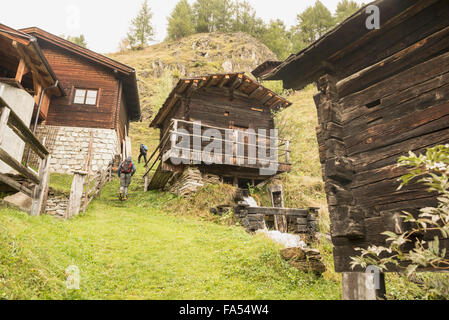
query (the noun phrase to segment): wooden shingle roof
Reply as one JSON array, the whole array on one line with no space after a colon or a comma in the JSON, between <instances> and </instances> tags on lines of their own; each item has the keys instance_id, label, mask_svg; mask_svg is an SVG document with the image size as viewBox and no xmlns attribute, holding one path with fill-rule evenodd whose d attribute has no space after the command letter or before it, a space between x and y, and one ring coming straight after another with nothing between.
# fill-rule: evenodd
<instances>
[{"instance_id":1,"label":"wooden shingle roof","mask_svg":"<svg viewBox=\"0 0 449 320\"><path fill-rule=\"evenodd\" d=\"M259 101L264 106L277 110L284 108L289 107L292 103L265 87L246 75L242 72L238 73L212 74L199 77L186 78L180 79L175 87L170 94L153 121L150 125L152 127L158 127L165 119L171 110L176 104L178 100L187 95L187 96L200 89L206 89L211 87L226 88L239 91L250 98Z\"/></svg>"}]
</instances>

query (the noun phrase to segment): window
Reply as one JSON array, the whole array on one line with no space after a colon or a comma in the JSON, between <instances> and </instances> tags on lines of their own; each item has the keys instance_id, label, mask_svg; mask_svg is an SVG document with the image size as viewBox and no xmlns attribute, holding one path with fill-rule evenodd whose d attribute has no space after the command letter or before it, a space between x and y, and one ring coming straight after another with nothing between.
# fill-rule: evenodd
<instances>
[{"instance_id":1,"label":"window","mask_svg":"<svg viewBox=\"0 0 449 320\"><path fill-rule=\"evenodd\" d=\"M89 105L95 105L97 104L98 90L79 89L75 89L74 102L74 104Z\"/></svg>"}]
</instances>

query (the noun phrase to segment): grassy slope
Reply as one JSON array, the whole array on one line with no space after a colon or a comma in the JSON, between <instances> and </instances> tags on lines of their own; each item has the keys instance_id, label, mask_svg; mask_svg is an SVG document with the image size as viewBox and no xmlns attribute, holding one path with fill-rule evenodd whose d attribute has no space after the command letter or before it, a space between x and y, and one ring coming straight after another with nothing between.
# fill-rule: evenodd
<instances>
[{"instance_id":1,"label":"grassy slope","mask_svg":"<svg viewBox=\"0 0 449 320\"><path fill-rule=\"evenodd\" d=\"M239 227L229 227L191 217L182 217L169 214L163 209L181 200L167 194L134 192L129 203L119 203L116 198L118 183L116 179L104 191L100 200L96 200L86 213L70 221L63 221L48 217L32 218L15 210L7 209L0 210L0 298L15 299L186 299L339 299L338 283L302 273L290 267L280 258L278 246L263 238L249 235ZM65 289L65 268L71 265L77 265L81 271L81 291L72 291ZM132 189L141 189L137 179Z\"/></svg>"}]
</instances>

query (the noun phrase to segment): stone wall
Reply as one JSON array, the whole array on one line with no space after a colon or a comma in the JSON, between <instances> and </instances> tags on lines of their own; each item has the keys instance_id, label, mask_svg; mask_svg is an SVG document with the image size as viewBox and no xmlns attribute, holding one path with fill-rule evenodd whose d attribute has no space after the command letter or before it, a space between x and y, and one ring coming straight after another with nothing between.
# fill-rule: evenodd
<instances>
[{"instance_id":1,"label":"stone wall","mask_svg":"<svg viewBox=\"0 0 449 320\"><path fill-rule=\"evenodd\" d=\"M195 166L187 166L182 173L179 173L174 176L168 184L167 190L172 193L178 196L188 196L196 192L205 185L212 184L217 184L221 182L220 178L218 176L210 174L205 174L201 173L199 169Z\"/></svg>"},{"instance_id":2,"label":"stone wall","mask_svg":"<svg viewBox=\"0 0 449 320\"><path fill-rule=\"evenodd\" d=\"M68 195L58 194L50 190L48 196L45 211L48 214L55 216L61 217L65 217L69 201L69 197Z\"/></svg>"},{"instance_id":3,"label":"stone wall","mask_svg":"<svg viewBox=\"0 0 449 320\"><path fill-rule=\"evenodd\" d=\"M84 170L89 147L90 137L90 131L94 131L94 138L92 154L91 170L96 171L105 170L118 152L118 139L115 130L111 129L88 128L53 126L48 126L44 125L38 127L36 134L41 140L46 136L46 145L52 155L50 172L70 174L74 171L79 170Z\"/></svg>"}]
</instances>

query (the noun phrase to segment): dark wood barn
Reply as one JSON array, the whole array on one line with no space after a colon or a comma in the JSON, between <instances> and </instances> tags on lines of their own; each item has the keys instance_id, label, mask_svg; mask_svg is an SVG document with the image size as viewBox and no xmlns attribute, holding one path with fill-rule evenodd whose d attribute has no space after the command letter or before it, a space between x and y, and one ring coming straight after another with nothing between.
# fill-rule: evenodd
<instances>
[{"instance_id":1,"label":"dark wood barn","mask_svg":"<svg viewBox=\"0 0 449 320\"><path fill-rule=\"evenodd\" d=\"M219 74L180 80L150 126L160 129L161 144L158 149L160 156L153 165L160 164L149 188L163 188L175 173L183 172L189 164L193 164L204 174L212 174L227 182L246 187L248 183L260 182L280 173L289 171L291 167L289 161L289 142L281 139L276 139L275 144L277 155L275 159L269 159L277 164L275 171L267 175L261 174L261 169L269 164L263 164L259 161L250 162L249 146L255 146L256 154L259 150L258 143L265 139L268 147L267 156L273 145L269 137L263 137L258 130L263 129L269 130L275 127L273 112L278 111L291 105L288 101L241 73ZM207 129L216 129L221 134L221 139L213 138L219 143L223 150L221 154L215 155L220 162L208 166L198 157L211 140L205 137ZM176 143L184 136L179 130L186 130L188 139L192 139L192 145L183 159L182 165L172 165L173 151L176 151ZM193 141L196 137L202 139L200 150L193 147ZM195 134L192 130L196 123L200 123L200 132ZM245 149L244 154L234 153L240 144ZM225 154L226 144L234 152L230 155ZM242 139L237 138L236 132L241 134Z\"/></svg>"},{"instance_id":2,"label":"dark wood barn","mask_svg":"<svg viewBox=\"0 0 449 320\"><path fill-rule=\"evenodd\" d=\"M130 67L59 37L38 28L33 27L20 30L37 38L38 43L49 64L58 78L65 94L60 97L53 97L48 105L43 106L40 113L38 133L40 137L46 137L53 155L52 164L52 171L65 172L82 169L89 142L89 131L94 132L94 159L92 165L94 171L105 168L115 155L125 155L130 154L130 144L128 134L130 121L140 121L140 105L135 70Z\"/></svg>"},{"instance_id":3,"label":"dark wood barn","mask_svg":"<svg viewBox=\"0 0 449 320\"><path fill-rule=\"evenodd\" d=\"M382 0L371 3L379 8L381 24L380 29L368 30L365 23L369 15L363 8L309 47L289 58L264 77L271 80L283 80L286 88L300 89L315 81L319 92L315 97L319 121L317 134L331 220L331 230L334 247L335 267L337 272L350 272L350 257L356 255L354 248L385 244L385 238L379 235L387 229L396 233L402 227L399 215L402 211L417 212L419 208L436 205L435 195L429 194L422 185L415 184L398 191L398 178L408 171L395 165L399 157L407 154L409 150L419 153L425 152L426 148L449 143L449 1ZM440 241L443 248L449 249L449 240L445 239ZM425 234L424 238L433 239L434 234Z\"/></svg>"}]
</instances>

